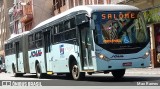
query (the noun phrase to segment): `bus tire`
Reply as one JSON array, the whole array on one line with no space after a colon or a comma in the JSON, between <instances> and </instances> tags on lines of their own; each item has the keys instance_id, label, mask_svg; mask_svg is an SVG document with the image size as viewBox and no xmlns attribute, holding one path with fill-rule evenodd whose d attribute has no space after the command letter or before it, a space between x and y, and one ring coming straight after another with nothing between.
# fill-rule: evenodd
<instances>
[{"instance_id":1,"label":"bus tire","mask_svg":"<svg viewBox=\"0 0 160 89\"><path fill-rule=\"evenodd\" d=\"M87 72L88 75L92 75L94 73L91 72Z\"/></svg>"},{"instance_id":2,"label":"bus tire","mask_svg":"<svg viewBox=\"0 0 160 89\"><path fill-rule=\"evenodd\" d=\"M37 78L40 78L38 79L42 78L42 71L39 63L37 63L36 66L36 74Z\"/></svg>"},{"instance_id":3,"label":"bus tire","mask_svg":"<svg viewBox=\"0 0 160 89\"><path fill-rule=\"evenodd\" d=\"M12 64L12 69L14 78L15 77L22 77L23 75L23 73L18 73L17 74L16 69L14 64Z\"/></svg>"},{"instance_id":4,"label":"bus tire","mask_svg":"<svg viewBox=\"0 0 160 89\"><path fill-rule=\"evenodd\" d=\"M125 69L120 69L116 70L113 70L112 73L113 77L114 75L114 78L119 79L123 77L125 73Z\"/></svg>"},{"instance_id":5,"label":"bus tire","mask_svg":"<svg viewBox=\"0 0 160 89\"><path fill-rule=\"evenodd\" d=\"M72 64L71 71L72 76L74 80L80 80L84 78L85 76L85 72L80 72L79 68L77 64L78 63L74 61Z\"/></svg>"}]
</instances>

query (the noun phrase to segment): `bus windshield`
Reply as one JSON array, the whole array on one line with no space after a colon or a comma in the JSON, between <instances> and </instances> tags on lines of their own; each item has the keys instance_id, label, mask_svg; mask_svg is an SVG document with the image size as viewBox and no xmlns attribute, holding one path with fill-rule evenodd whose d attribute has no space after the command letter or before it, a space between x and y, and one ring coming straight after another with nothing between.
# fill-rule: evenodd
<instances>
[{"instance_id":1,"label":"bus windshield","mask_svg":"<svg viewBox=\"0 0 160 89\"><path fill-rule=\"evenodd\" d=\"M96 43L100 45L106 44L110 45L121 45L121 48L124 44L125 46L128 45L133 46L133 44L138 44L145 43L149 42L149 38L145 23L143 16L141 12L133 11L135 12L131 11L126 12L122 11L124 12L94 12L92 16L95 22L96 27L95 38ZM115 48L115 46L113 47L115 49L119 49L119 47ZM111 46L110 49L112 49L112 48Z\"/></svg>"}]
</instances>

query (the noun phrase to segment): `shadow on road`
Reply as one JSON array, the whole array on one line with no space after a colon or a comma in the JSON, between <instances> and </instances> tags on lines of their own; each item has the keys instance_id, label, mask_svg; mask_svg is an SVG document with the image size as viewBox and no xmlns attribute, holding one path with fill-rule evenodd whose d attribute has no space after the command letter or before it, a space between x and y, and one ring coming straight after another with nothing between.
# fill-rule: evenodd
<instances>
[{"instance_id":1,"label":"shadow on road","mask_svg":"<svg viewBox=\"0 0 160 89\"><path fill-rule=\"evenodd\" d=\"M110 76L104 76L106 75L102 76L97 76L95 75L91 76L93 75L89 76L86 76L85 79L84 79L80 81L85 81L100 82L135 82L140 81L138 82L149 81L159 81L160 79L160 78L159 76L155 77L157 76L141 76L143 75L139 76L125 76L121 79L115 79L114 77ZM59 80L66 80L75 81L73 79L69 78L68 78L64 75L60 75L56 76L58 75L55 75L51 76L47 76L39 80L56 80L54 79ZM36 78L36 75L25 75L22 77L18 77L21 78L28 78L26 79L30 78L33 78L38 80L40 79Z\"/></svg>"}]
</instances>

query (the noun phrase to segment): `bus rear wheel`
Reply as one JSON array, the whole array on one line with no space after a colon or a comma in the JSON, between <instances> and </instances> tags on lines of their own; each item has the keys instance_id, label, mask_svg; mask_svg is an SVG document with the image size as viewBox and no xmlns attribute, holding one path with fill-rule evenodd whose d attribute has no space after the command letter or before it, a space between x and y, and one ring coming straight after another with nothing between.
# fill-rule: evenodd
<instances>
[{"instance_id":1,"label":"bus rear wheel","mask_svg":"<svg viewBox=\"0 0 160 89\"><path fill-rule=\"evenodd\" d=\"M36 66L36 74L37 78L42 78L42 71L39 63L37 63Z\"/></svg>"},{"instance_id":2,"label":"bus rear wheel","mask_svg":"<svg viewBox=\"0 0 160 89\"><path fill-rule=\"evenodd\" d=\"M114 75L114 78L119 79L123 77L125 73L125 69L120 69L116 70L113 70L112 73L113 77Z\"/></svg>"},{"instance_id":3,"label":"bus rear wheel","mask_svg":"<svg viewBox=\"0 0 160 89\"><path fill-rule=\"evenodd\" d=\"M80 80L84 78L85 76L85 72L80 72L79 68L77 64L78 63L74 61L72 64L72 66L71 73L74 80Z\"/></svg>"}]
</instances>

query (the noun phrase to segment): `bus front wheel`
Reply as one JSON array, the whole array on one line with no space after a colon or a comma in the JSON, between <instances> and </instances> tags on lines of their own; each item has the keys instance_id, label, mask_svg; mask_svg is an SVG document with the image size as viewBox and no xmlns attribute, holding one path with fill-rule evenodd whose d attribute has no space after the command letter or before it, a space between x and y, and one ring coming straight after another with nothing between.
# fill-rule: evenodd
<instances>
[{"instance_id":1,"label":"bus front wheel","mask_svg":"<svg viewBox=\"0 0 160 89\"><path fill-rule=\"evenodd\" d=\"M114 78L119 79L123 77L125 73L125 69L121 69L117 70L113 70L112 73L113 77L114 75Z\"/></svg>"},{"instance_id":2,"label":"bus front wheel","mask_svg":"<svg viewBox=\"0 0 160 89\"><path fill-rule=\"evenodd\" d=\"M85 76L85 72L80 72L79 68L77 64L77 62L73 62L72 65L71 73L74 80L80 80L84 78Z\"/></svg>"}]
</instances>

